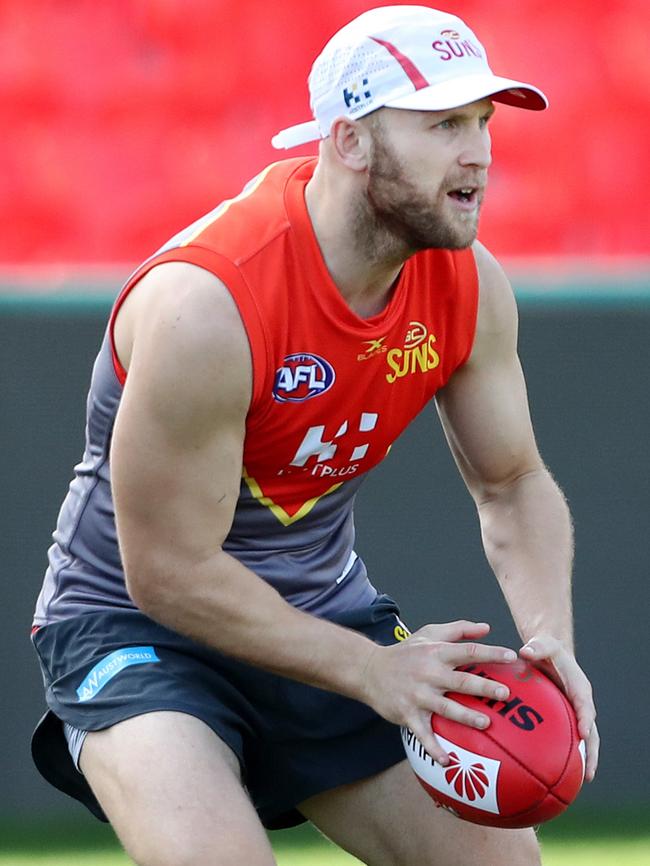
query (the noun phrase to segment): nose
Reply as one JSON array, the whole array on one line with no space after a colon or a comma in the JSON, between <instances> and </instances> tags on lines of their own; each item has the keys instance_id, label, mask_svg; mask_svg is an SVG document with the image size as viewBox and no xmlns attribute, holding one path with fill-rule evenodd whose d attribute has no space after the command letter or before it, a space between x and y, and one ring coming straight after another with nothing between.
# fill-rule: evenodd
<instances>
[{"instance_id":1,"label":"nose","mask_svg":"<svg viewBox=\"0 0 650 866\"><path fill-rule=\"evenodd\" d=\"M476 166L480 168L486 169L490 166L492 161L491 148L491 137L487 128L473 127L468 133L464 146L459 157L460 164L464 166Z\"/></svg>"}]
</instances>

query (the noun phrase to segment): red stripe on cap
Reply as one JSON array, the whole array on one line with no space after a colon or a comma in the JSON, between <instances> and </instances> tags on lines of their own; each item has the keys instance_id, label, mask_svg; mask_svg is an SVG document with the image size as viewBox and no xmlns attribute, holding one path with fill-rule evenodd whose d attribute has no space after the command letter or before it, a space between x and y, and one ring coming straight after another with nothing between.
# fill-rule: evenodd
<instances>
[{"instance_id":1,"label":"red stripe on cap","mask_svg":"<svg viewBox=\"0 0 650 866\"><path fill-rule=\"evenodd\" d=\"M386 48L402 67L409 79L413 84L416 90L430 86L428 82L411 60L400 52L393 44L375 37L370 37L374 41Z\"/></svg>"}]
</instances>

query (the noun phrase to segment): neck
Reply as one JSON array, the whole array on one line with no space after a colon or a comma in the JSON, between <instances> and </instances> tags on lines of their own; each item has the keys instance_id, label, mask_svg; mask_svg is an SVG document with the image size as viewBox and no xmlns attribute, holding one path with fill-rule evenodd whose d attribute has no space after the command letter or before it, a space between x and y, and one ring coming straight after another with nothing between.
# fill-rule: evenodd
<instances>
[{"instance_id":1,"label":"neck","mask_svg":"<svg viewBox=\"0 0 650 866\"><path fill-rule=\"evenodd\" d=\"M405 261L413 253L402 242L376 223L366 203L352 184L345 182L345 178L337 178L336 184L328 183L321 162L307 186L305 194L307 210L327 269L346 302L355 313L363 318L368 318L381 312L390 301L397 279Z\"/></svg>"}]
</instances>

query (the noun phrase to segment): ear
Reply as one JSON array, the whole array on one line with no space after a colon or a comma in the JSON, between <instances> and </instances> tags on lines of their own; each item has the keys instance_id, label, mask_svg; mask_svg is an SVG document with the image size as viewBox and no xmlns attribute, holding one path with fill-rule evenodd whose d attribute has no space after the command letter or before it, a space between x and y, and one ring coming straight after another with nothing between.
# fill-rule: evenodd
<instances>
[{"instance_id":1,"label":"ear","mask_svg":"<svg viewBox=\"0 0 650 866\"><path fill-rule=\"evenodd\" d=\"M332 148L340 162L353 171L365 171L368 167L371 144L371 138L370 133L366 126L348 117L342 116L335 120L330 129L330 139Z\"/></svg>"}]
</instances>

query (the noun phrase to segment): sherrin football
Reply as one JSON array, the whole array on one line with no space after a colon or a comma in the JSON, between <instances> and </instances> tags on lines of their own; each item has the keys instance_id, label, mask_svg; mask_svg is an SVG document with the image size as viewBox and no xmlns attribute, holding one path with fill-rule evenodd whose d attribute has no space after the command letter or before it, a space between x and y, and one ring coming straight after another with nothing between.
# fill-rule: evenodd
<instances>
[{"instance_id":1,"label":"sherrin football","mask_svg":"<svg viewBox=\"0 0 650 866\"><path fill-rule=\"evenodd\" d=\"M479 824L505 828L518 828L538 825L561 814L578 795L584 779L585 761L584 743L579 737L575 714L568 700L558 687L538 669L523 660L510 663L465 665L459 669L503 683L510 689L510 696L504 701L450 692L453 699L488 716L491 722L488 728L480 730L434 715L431 720L432 728L450 758L449 766L443 767L433 760L410 730L402 728L402 737L408 759L420 783L435 802L463 819Z\"/></svg>"}]
</instances>

